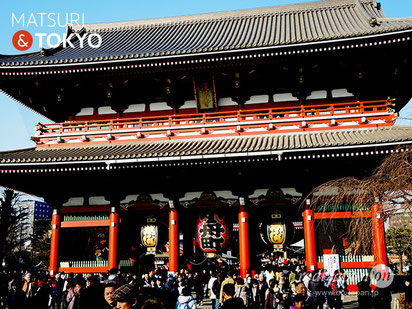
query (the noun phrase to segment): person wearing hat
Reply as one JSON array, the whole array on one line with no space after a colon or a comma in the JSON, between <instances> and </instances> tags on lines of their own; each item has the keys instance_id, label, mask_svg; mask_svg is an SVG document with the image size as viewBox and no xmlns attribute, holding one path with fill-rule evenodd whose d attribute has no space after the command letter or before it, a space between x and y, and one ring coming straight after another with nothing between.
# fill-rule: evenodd
<instances>
[{"instance_id":1,"label":"person wearing hat","mask_svg":"<svg viewBox=\"0 0 412 309\"><path fill-rule=\"evenodd\" d=\"M117 302L117 307L115 308L122 309L128 309L134 307L136 307L137 302L136 291L135 286L131 284L124 284L112 292L111 297L112 300Z\"/></svg>"}]
</instances>

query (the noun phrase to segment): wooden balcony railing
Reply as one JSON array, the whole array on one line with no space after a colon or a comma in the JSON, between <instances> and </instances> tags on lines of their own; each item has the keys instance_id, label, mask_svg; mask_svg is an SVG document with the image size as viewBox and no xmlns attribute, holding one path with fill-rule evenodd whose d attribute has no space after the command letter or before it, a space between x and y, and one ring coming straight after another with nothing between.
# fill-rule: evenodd
<instances>
[{"instance_id":1,"label":"wooden balcony railing","mask_svg":"<svg viewBox=\"0 0 412 309\"><path fill-rule=\"evenodd\" d=\"M51 135L56 135L94 133L105 131L110 132L123 131L132 129L151 130L170 128L171 129L180 127L185 128L189 128L195 126L209 125L213 126L237 124L241 123L246 124L256 122L275 120L281 125L283 123L289 124L302 119L313 120L320 117L331 116L340 116L360 114L364 115L391 112L392 110L388 107L389 101L385 100L378 101L358 102L351 102L313 105L307 106L302 106L282 107L266 109L246 110L242 110L227 112L216 112L205 114L176 114L168 116L142 117L131 119L126 118L109 120L93 121L69 121L61 123L43 124L37 124L37 136L40 137Z\"/></svg>"},{"instance_id":2,"label":"wooden balcony railing","mask_svg":"<svg viewBox=\"0 0 412 309\"><path fill-rule=\"evenodd\" d=\"M63 220L61 220L65 222L82 221L94 221L109 220L109 214L97 214L95 215L63 215Z\"/></svg>"},{"instance_id":3,"label":"wooden balcony railing","mask_svg":"<svg viewBox=\"0 0 412 309\"><path fill-rule=\"evenodd\" d=\"M63 272L61 271L87 274L88 273L100 273L108 271L109 269L107 260L99 261L90 261L81 260L77 261L61 261L60 263L59 272ZM133 261L129 260L119 260L119 267L133 267Z\"/></svg>"},{"instance_id":4,"label":"wooden balcony railing","mask_svg":"<svg viewBox=\"0 0 412 309\"><path fill-rule=\"evenodd\" d=\"M36 131L36 136L32 138L39 147L46 147L51 144L100 143L141 139L161 139L198 137L204 135L224 136L250 134L255 132L268 133L273 130L284 131L326 130L334 126L340 126L340 128L355 128L361 126L388 126L393 125L396 115L389 106L393 105L390 100L381 100L379 101L334 103L305 106L296 105L292 106L250 110L242 110L201 114L177 114L165 116L153 116L84 121L67 121L62 123L44 124L37 124Z\"/></svg>"},{"instance_id":5,"label":"wooden balcony railing","mask_svg":"<svg viewBox=\"0 0 412 309\"><path fill-rule=\"evenodd\" d=\"M77 268L80 267L107 267L108 265L108 261L106 260L102 260L104 261L64 261L60 262L60 267L66 268L71 267Z\"/></svg>"}]
</instances>

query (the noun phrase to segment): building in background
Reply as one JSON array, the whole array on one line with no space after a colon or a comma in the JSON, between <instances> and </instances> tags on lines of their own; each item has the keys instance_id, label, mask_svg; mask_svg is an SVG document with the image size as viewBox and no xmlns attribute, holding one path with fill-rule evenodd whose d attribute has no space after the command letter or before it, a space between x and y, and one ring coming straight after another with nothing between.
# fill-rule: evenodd
<instances>
[{"instance_id":1,"label":"building in background","mask_svg":"<svg viewBox=\"0 0 412 309\"><path fill-rule=\"evenodd\" d=\"M29 249L31 245L31 238L33 234L33 228L36 220L47 219L51 219L52 215L52 206L44 202L33 200L23 200L18 206L19 209L17 211L22 208L28 214L23 226L24 226L21 231L19 236L23 239L28 239L24 243L24 249Z\"/></svg>"}]
</instances>

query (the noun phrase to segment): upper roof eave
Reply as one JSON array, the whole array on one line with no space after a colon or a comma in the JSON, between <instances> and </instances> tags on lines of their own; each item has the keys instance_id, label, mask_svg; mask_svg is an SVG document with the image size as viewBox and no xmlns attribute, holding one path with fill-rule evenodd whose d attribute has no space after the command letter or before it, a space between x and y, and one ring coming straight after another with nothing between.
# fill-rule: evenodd
<instances>
[{"instance_id":1,"label":"upper roof eave","mask_svg":"<svg viewBox=\"0 0 412 309\"><path fill-rule=\"evenodd\" d=\"M382 38L401 34L412 33L412 28L410 29L387 33L381 33L356 37L342 38L331 40L298 43L294 44L271 46L229 50L225 50L213 52L205 52L186 54L162 56L156 56L143 58L139 57L126 59L106 60L86 61L80 62L76 61L65 63L38 64L8 65L2 65L0 61L0 72L6 70L33 69L42 69L49 70L53 68L62 68L109 65L120 65L134 63L160 61L171 62L185 58L187 59L199 57L210 57L222 55L252 53L273 51L286 48L291 49L296 49L300 48L305 49L315 46L330 44L341 44L363 40Z\"/></svg>"},{"instance_id":2,"label":"upper roof eave","mask_svg":"<svg viewBox=\"0 0 412 309\"><path fill-rule=\"evenodd\" d=\"M102 46L95 49L89 47L49 50L45 53L30 54L8 57L0 57L0 68L48 67L120 62L194 56L232 52L244 52L272 48L296 46L300 44L334 42L344 39L366 38L381 34L389 34L412 30L412 19L387 19L375 0L325 0L312 2L282 6L234 11L134 21L85 25L80 31L97 32L102 36ZM248 35L243 34L242 27L248 27ZM283 22L286 18L290 22ZM179 39L175 40L178 33Z\"/></svg>"}]
</instances>

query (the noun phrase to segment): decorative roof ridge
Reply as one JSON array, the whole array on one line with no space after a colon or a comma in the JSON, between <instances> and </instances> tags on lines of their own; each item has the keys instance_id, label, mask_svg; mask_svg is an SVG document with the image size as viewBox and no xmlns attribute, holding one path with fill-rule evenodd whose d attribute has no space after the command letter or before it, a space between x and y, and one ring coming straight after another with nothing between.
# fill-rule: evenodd
<instances>
[{"instance_id":1,"label":"decorative roof ridge","mask_svg":"<svg viewBox=\"0 0 412 309\"><path fill-rule=\"evenodd\" d=\"M80 25L68 25L78 32L81 28L85 28L88 32L92 32L122 31L127 30L151 28L171 26L186 24L192 24L212 22L222 20L234 20L248 18L253 18L261 16L271 16L304 12L322 11L331 9L349 7L356 7L360 0L323 0L293 4L249 9L226 11L187 15L161 18L146 19L126 21L117 22L101 23ZM367 4L376 1L374 0L367 0Z\"/></svg>"},{"instance_id":2,"label":"decorative roof ridge","mask_svg":"<svg viewBox=\"0 0 412 309\"><path fill-rule=\"evenodd\" d=\"M393 18L389 18L385 17L385 18L380 17L376 19L378 20L376 21L381 22L412 22L412 17L407 17Z\"/></svg>"},{"instance_id":3,"label":"decorative roof ridge","mask_svg":"<svg viewBox=\"0 0 412 309\"><path fill-rule=\"evenodd\" d=\"M21 148L17 149L9 150L0 151L0 155L15 153L21 152L25 152L33 150L35 150L38 148L34 147L29 147L27 148Z\"/></svg>"}]
</instances>

